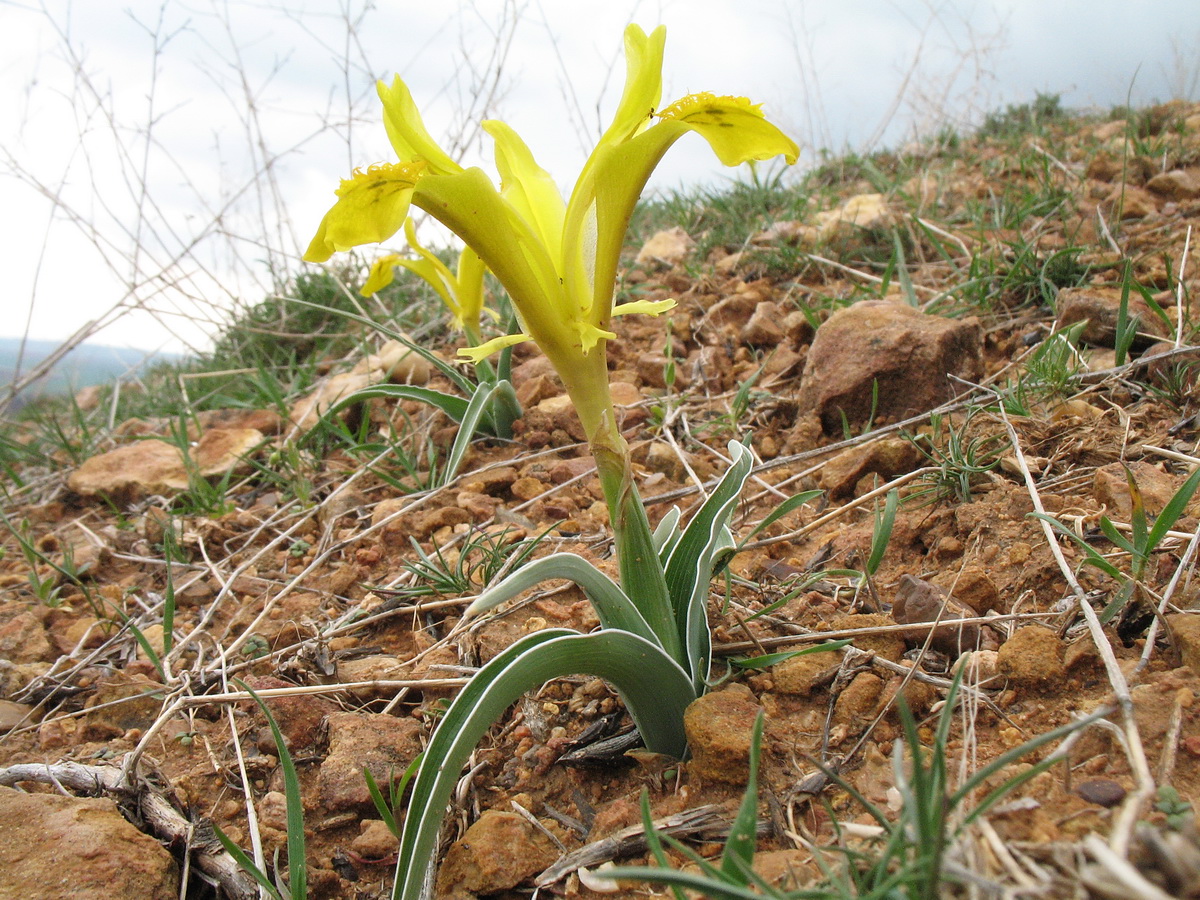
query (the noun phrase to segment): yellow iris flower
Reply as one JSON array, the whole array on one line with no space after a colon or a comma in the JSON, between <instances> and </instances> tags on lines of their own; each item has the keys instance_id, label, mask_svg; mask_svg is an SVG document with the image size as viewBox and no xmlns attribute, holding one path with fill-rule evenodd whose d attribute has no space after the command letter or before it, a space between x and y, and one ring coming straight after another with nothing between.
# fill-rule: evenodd
<instances>
[{"instance_id":1,"label":"yellow iris flower","mask_svg":"<svg viewBox=\"0 0 1200 900\"><path fill-rule=\"evenodd\" d=\"M483 284L485 269L481 258L471 247L464 247L455 273L446 264L418 242L411 217L403 223L407 244L417 255L416 260L395 254L388 254L375 261L360 292L363 296L372 296L393 282L395 267L406 268L424 279L436 292L452 313L457 328L465 331L474 341L479 339L479 319L483 309Z\"/></svg>"},{"instance_id":2,"label":"yellow iris flower","mask_svg":"<svg viewBox=\"0 0 1200 900\"><path fill-rule=\"evenodd\" d=\"M562 379L590 438L613 421L603 343L616 337L610 329L612 316L633 313L659 314L671 308L675 301L636 301L614 306L613 297L619 258L631 214L646 183L668 147L690 130L705 138L724 165L783 156L789 164L796 160L800 148L764 117L757 105L742 97L692 94L659 111L665 28L661 26L648 35L635 24L625 29L626 85L613 120L588 159L566 203L549 174L537 164L528 147L512 129L497 120L482 125L494 141L500 188L480 169L458 166L428 133L407 87L397 76L391 85L379 84L386 129L400 162L376 164L343 181L304 258L317 263L353 246L386 240L402 228L413 203L454 231L495 275L512 299L523 330L460 352L476 360L514 343L531 338L543 350Z\"/></svg>"}]
</instances>

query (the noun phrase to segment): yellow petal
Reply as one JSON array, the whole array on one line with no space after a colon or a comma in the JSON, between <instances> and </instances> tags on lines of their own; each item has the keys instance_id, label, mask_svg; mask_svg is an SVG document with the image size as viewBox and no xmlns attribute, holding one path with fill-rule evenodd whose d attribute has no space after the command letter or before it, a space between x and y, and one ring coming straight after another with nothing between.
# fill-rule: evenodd
<instances>
[{"instance_id":1,"label":"yellow petal","mask_svg":"<svg viewBox=\"0 0 1200 900\"><path fill-rule=\"evenodd\" d=\"M462 317L466 325L476 325L483 310L484 294L483 285L486 268L480 256L469 246L463 249L460 255L457 271L458 299Z\"/></svg>"},{"instance_id":2,"label":"yellow petal","mask_svg":"<svg viewBox=\"0 0 1200 900\"><path fill-rule=\"evenodd\" d=\"M497 337L477 346L459 349L458 355L467 359L474 363L478 363L488 356L505 348L532 339L528 334L519 333Z\"/></svg>"},{"instance_id":3,"label":"yellow petal","mask_svg":"<svg viewBox=\"0 0 1200 900\"><path fill-rule=\"evenodd\" d=\"M370 269L368 277L360 292L362 296L369 297L391 284L394 279L394 267L402 257L396 254L388 254L375 261Z\"/></svg>"},{"instance_id":4,"label":"yellow petal","mask_svg":"<svg viewBox=\"0 0 1200 900\"><path fill-rule=\"evenodd\" d=\"M601 138L600 144L619 142L628 139L645 127L661 99L663 58L666 35L665 26L658 26L648 37L639 26L631 24L626 29L624 39L627 71L623 94L612 123Z\"/></svg>"},{"instance_id":5,"label":"yellow petal","mask_svg":"<svg viewBox=\"0 0 1200 900\"><path fill-rule=\"evenodd\" d=\"M440 269L425 258L416 259L398 258L395 265L412 271L428 283L440 297L455 318L456 327L461 328L463 323L454 285L446 283L443 277L444 264Z\"/></svg>"},{"instance_id":6,"label":"yellow petal","mask_svg":"<svg viewBox=\"0 0 1200 900\"><path fill-rule=\"evenodd\" d=\"M324 262L335 252L344 251L359 245L384 241L399 231L407 216L413 191L425 168L422 162L396 164L380 163L363 170L355 170L351 178L343 180L336 192L338 200L324 217L313 240L304 254L304 259L311 262Z\"/></svg>"},{"instance_id":7,"label":"yellow petal","mask_svg":"<svg viewBox=\"0 0 1200 900\"><path fill-rule=\"evenodd\" d=\"M569 316L564 303L563 290L554 262L528 222L503 199L487 175L477 168L471 168L458 175L444 176L432 175L422 179L414 195L414 202L445 225L478 253L486 267L491 270L512 298L524 328L546 349L546 341L562 346L573 340L567 333Z\"/></svg>"},{"instance_id":8,"label":"yellow petal","mask_svg":"<svg viewBox=\"0 0 1200 900\"><path fill-rule=\"evenodd\" d=\"M389 138L401 161L423 160L428 164L430 173L449 174L461 172L463 168L451 158L430 135L408 88L397 74L390 87L380 80L377 84L377 90L384 107L384 122Z\"/></svg>"},{"instance_id":9,"label":"yellow petal","mask_svg":"<svg viewBox=\"0 0 1200 900\"><path fill-rule=\"evenodd\" d=\"M590 322L584 321L578 321L577 328L580 339L582 352L586 355L603 340L616 340L616 334L598 327Z\"/></svg>"},{"instance_id":10,"label":"yellow petal","mask_svg":"<svg viewBox=\"0 0 1200 900\"><path fill-rule=\"evenodd\" d=\"M542 239L552 257L557 258L560 252L565 206L556 183L547 171L538 165L527 145L511 127L498 120L484 121L482 127L495 141L495 159L501 178L501 193L529 223Z\"/></svg>"},{"instance_id":11,"label":"yellow petal","mask_svg":"<svg viewBox=\"0 0 1200 900\"><path fill-rule=\"evenodd\" d=\"M612 311L613 316L633 314L645 314L653 316L657 316L674 308L677 304L675 299L665 299L663 300L640 300L632 301L615 306Z\"/></svg>"},{"instance_id":12,"label":"yellow petal","mask_svg":"<svg viewBox=\"0 0 1200 900\"><path fill-rule=\"evenodd\" d=\"M723 164L733 166L752 159L760 160L783 154L788 164L794 163L799 155L799 146L765 118L758 105L743 97L717 96L710 93L698 93L686 96L660 112L659 117L665 121L673 120L700 134L706 139Z\"/></svg>"},{"instance_id":13,"label":"yellow petal","mask_svg":"<svg viewBox=\"0 0 1200 900\"><path fill-rule=\"evenodd\" d=\"M413 221L410 217L405 223L405 236L410 248L421 258L417 260L405 259L398 263L421 277L434 288L455 317L457 327L462 327L463 321L461 304L459 300L459 287L456 277L442 260L418 242Z\"/></svg>"}]
</instances>

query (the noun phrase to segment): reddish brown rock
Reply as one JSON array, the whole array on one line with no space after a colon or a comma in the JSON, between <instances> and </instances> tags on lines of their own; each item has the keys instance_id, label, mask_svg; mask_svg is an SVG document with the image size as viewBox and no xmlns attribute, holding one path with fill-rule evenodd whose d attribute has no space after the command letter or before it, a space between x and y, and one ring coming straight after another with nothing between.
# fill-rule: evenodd
<instances>
[{"instance_id":1,"label":"reddish brown rock","mask_svg":"<svg viewBox=\"0 0 1200 900\"><path fill-rule=\"evenodd\" d=\"M779 693L803 695L811 693L815 689L828 686L831 680L830 671L837 668L841 660L841 655L826 653L806 653L784 661L773 667L774 690Z\"/></svg>"},{"instance_id":2,"label":"reddish brown rock","mask_svg":"<svg viewBox=\"0 0 1200 900\"><path fill-rule=\"evenodd\" d=\"M0 624L0 658L12 663L28 663L52 659L56 655L41 618L30 612L21 612Z\"/></svg>"},{"instance_id":3,"label":"reddish brown rock","mask_svg":"<svg viewBox=\"0 0 1200 900\"><path fill-rule=\"evenodd\" d=\"M994 582L983 566L976 564L968 564L946 580L946 586L952 590L955 599L964 603L973 610L975 615L981 615L1002 607L1002 598Z\"/></svg>"},{"instance_id":4,"label":"reddish brown rock","mask_svg":"<svg viewBox=\"0 0 1200 900\"><path fill-rule=\"evenodd\" d=\"M653 264L672 266L682 261L695 248L695 242L682 227L677 227L657 232L647 240L637 254L635 264L642 267Z\"/></svg>"},{"instance_id":5,"label":"reddish brown rock","mask_svg":"<svg viewBox=\"0 0 1200 900\"><path fill-rule=\"evenodd\" d=\"M1125 469L1127 464L1132 474L1147 515L1157 515L1171 499L1182 482L1177 483L1174 477L1157 466L1143 461L1133 461L1128 464L1112 463L1097 469L1093 477L1093 496L1105 509L1109 517L1128 523L1132 512L1132 500Z\"/></svg>"},{"instance_id":6,"label":"reddish brown rock","mask_svg":"<svg viewBox=\"0 0 1200 900\"><path fill-rule=\"evenodd\" d=\"M740 337L743 342L753 346L776 347L786 338L782 323L783 317L779 305L769 300L758 303L753 313L741 330Z\"/></svg>"},{"instance_id":7,"label":"reddish brown rock","mask_svg":"<svg viewBox=\"0 0 1200 900\"><path fill-rule=\"evenodd\" d=\"M1148 346L1144 351L1142 359L1172 352L1170 357L1154 360L1144 365L1144 378L1169 392L1183 392L1191 390L1200 376L1200 349L1190 349L1178 354L1172 341L1161 341Z\"/></svg>"},{"instance_id":8,"label":"reddish brown rock","mask_svg":"<svg viewBox=\"0 0 1200 900\"><path fill-rule=\"evenodd\" d=\"M1173 201L1179 201L1193 199L1200 195L1200 180L1191 171L1177 169L1156 175L1147 182L1145 187L1147 191Z\"/></svg>"},{"instance_id":9,"label":"reddish brown rock","mask_svg":"<svg viewBox=\"0 0 1200 900\"><path fill-rule=\"evenodd\" d=\"M886 301L863 301L833 314L817 331L806 358L798 400L800 414L817 414L826 433L842 435L844 422L860 428L871 415L900 418L930 410L954 396L959 389L949 375L975 382L982 374L980 326L975 319L954 320L924 314L908 306Z\"/></svg>"},{"instance_id":10,"label":"reddish brown rock","mask_svg":"<svg viewBox=\"0 0 1200 900\"><path fill-rule=\"evenodd\" d=\"M558 856L557 849L549 837L518 813L488 809L450 848L438 873L436 893L438 897L466 897L472 895L488 895L514 887L551 864Z\"/></svg>"},{"instance_id":11,"label":"reddish brown rock","mask_svg":"<svg viewBox=\"0 0 1200 900\"><path fill-rule=\"evenodd\" d=\"M196 415L196 424L201 432L214 428L253 429L265 435L279 434L287 423L277 411L266 409L246 409L230 408L202 411Z\"/></svg>"},{"instance_id":12,"label":"reddish brown rock","mask_svg":"<svg viewBox=\"0 0 1200 900\"><path fill-rule=\"evenodd\" d=\"M8 787L0 787L0 897L45 900L173 900L180 894L178 869L169 851L124 819L111 799L82 799L46 793L24 793Z\"/></svg>"},{"instance_id":13,"label":"reddish brown rock","mask_svg":"<svg viewBox=\"0 0 1200 900\"><path fill-rule=\"evenodd\" d=\"M943 620L975 617L976 612L960 601L948 596L943 589L934 584L914 577L906 573L901 576L893 604L892 615L897 622L903 624L922 624ZM978 625L945 625L932 628L931 646L955 658L965 651L976 649L980 645L981 633ZM909 641L922 643L927 639L930 629L923 632L908 632Z\"/></svg>"},{"instance_id":14,"label":"reddish brown rock","mask_svg":"<svg viewBox=\"0 0 1200 900\"><path fill-rule=\"evenodd\" d=\"M9 700L0 700L0 735L4 735L16 728L37 721L34 712L35 708L29 705Z\"/></svg>"},{"instance_id":15,"label":"reddish brown rock","mask_svg":"<svg viewBox=\"0 0 1200 900\"><path fill-rule=\"evenodd\" d=\"M85 740L107 740L119 737L131 730L143 730L151 726L161 712L165 693L162 685L142 674L122 672L116 672L97 684L86 704L88 711L82 719L81 731Z\"/></svg>"},{"instance_id":16,"label":"reddish brown rock","mask_svg":"<svg viewBox=\"0 0 1200 900\"><path fill-rule=\"evenodd\" d=\"M739 684L733 684L723 690L707 694L690 704L685 712L684 725L692 755L689 772L703 780L734 784L745 784L749 773L750 748L754 723L760 708L749 689Z\"/></svg>"},{"instance_id":17,"label":"reddish brown rock","mask_svg":"<svg viewBox=\"0 0 1200 900\"><path fill-rule=\"evenodd\" d=\"M911 441L898 438L885 438L863 446L850 448L840 453L827 462L819 474L819 483L832 499L840 499L851 495L859 481L866 475L877 474L884 482L917 468L922 459L921 453Z\"/></svg>"},{"instance_id":18,"label":"reddish brown rock","mask_svg":"<svg viewBox=\"0 0 1200 900\"><path fill-rule=\"evenodd\" d=\"M153 494L170 494L189 488L191 471L202 477L218 476L245 468L247 456L263 443L264 437L258 430L247 428L216 428L208 430L189 451L190 466L186 464L178 447L165 441L154 439L139 441L90 458L68 477L68 487L82 496L105 496L121 502Z\"/></svg>"},{"instance_id":19,"label":"reddish brown rock","mask_svg":"<svg viewBox=\"0 0 1200 900\"><path fill-rule=\"evenodd\" d=\"M82 412L87 412L97 408L108 389L108 385L91 385L83 388L76 392L74 396L74 404Z\"/></svg>"},{"instance_id":20,"label":"reddish brown rock","mask_svg":"<svg viewBox=\"0 0 1200 900\"><path fill-rule=\"evenodd\" d=\"M338 708L326 698L307 694L262 698L280 729L289 751L295 753L313 748L323 738L325 717ZM246 679L250 687L256 691L295 687L294 684L269 676L252 676ZM260 747L264 752L275 753L273 739L264 722L264 732ZM251 703L246 706L258 714L258 707Z\"/></svg>"},{"instance_id":21,"label":"reddish brown rock","mask_svg":"<svg viewBox=\"0 0 1200 900\"><path fill-rule=\"evenodd\" d=\"M1104 199L1101 205L1108 215L1123 220L1133 220L1143 218L1157 211L1157 198L1146 189L1129 184L1118 184Z\"/></svg>"},{"instance_id":22,"label":"reddish brown rock","mask_svg":"<svg viewBox=\"0 0 1200 900\"><path fill-rule=\"evenodd\" d=\"M1008 678L1012 685L1037 689L1061 684L1066 674L1063 643L1053 631L1037 626L1027 626L1017 630L998 650L997 667L1000 674Z\"/></svg>"},{"instance_id":23,"label":"reddish brown rock","mask_svg":"<svg viewBox=\"0 0 1200 900\"><path fill-rule=\"evenodd\" d=\"M351 843L351 849L362 858L370 860L385 860L394 855L397 851L399 844L397 837L393 834L384 821L376 819L372 819L359 822L360 834Z\"/></svg>"},{"instance_id":24,"label":"reddish brown rock","mask_svg":"<svg viewBox=\"0 0 1200 900\"><path fill-rule=\"evenodd\" d=\"M851 727L851 731L857 733L868 725L875 712L884 687L883 679L871 672L859 672L845 689L839 694L834 706L833 723Z\"/></svg>"},{"instance_id":25,"label":"reddish brown rock","mask_svg":"<svg viewBox=\"0 0 1200 900\"><path fill-rule=\"evenodd\" d=\"M503 497L507 495L511 486L518 476L516 469L509 466L503 466L492 468L487 468L472 474L463 479L462 485L464 490L473 491L496 497Z\"/></svg>"},{"instance_id":26,"label":"reddish brown rock","mask_svg":"<svg viewBox=\"0 0 1200 900\"><path fill-rule=\"evenodd\" d=\"M412 718L398 718L392 715L339 712L328 716L329 752L318 773L319 792L322 803L331 811L357 810L365 812L373 808L363 773L364 768L370 770L376 782L386 794L389 784L400 779L406 769L422 749L420 724Z\"/></svg>"},{"instance_id":27,"label":"reddish brown rock","mask_svg":"<svg viewBox=\"0 0 1200 900\"><path fill-rule=\"evenodd\" d=\"M1100 346L1115 347L1122 288L1107 286L1086 286L1077 288L1063 288L1058 292L1055 304L1057 311L1057 328L1064 329L1082 321L1087 321L1080 338L1087 343ZM1137 292L1131 292L1128 298L1128 317L1138 319L1138 334L1133 343L1134 348L1144 348L1167 336L1167 327L1150 309Z\"/></svg>"},{"instance_id":28,"label":"reddish brown rock","mask_svg":"<svg viewBox=\"0 0 1200 900\"><path fill-rule=\"evenodd\" d=\"M381 374L373 370L368 372L352 372L333 375L321 382L305 396L291 405L289 417L294 427L301 431L307 431L314 427L322 417L332 409L337 403L355 392L385 380ZM340 415L345 416L349 414L349 407L341 411Z\"/></svg>"},{"instance_id":29,"label":"reddish brown rock","mask_svg":"<svg viewBox=\"0 0 1200 900\"><path fill-rule=\"evenodd\" d=\"M354 374L370 373L376 380L402 384L426 384L432 373L432 366L428 360L401 341L393 339L384 343L376 353L370 354L359 361L351 371Z\"/></svg>"},{"instance_id":30,"label":"reddish brown rock","mask_svg":"<svg viewBox=\"0 0 1200 900\"><path fill-rule=\"evenodd\" d=\"M1171 615L1166 617L1174 641L1180 652L1183 664L1200 676L1200 615L1182 613Z\"/></svg>"},{"instance_id":31,"label":"reddish brown rock","mask_svg":"<svg viewBox=\"0 0 1200 900\"><path fill-rule=\"evenodd\" d=\"M879 629L898 624L892 616L880 614L869 613L867 614L850 614L836 617L831 623L832 628L838 631L863 629L866 633L853 637L853 643L856 648L865 652L873 652L882 658L898 663L907 649L905 641L896 631L882 631L871 633L873 629Z\"/></svg>"}]
</instances>

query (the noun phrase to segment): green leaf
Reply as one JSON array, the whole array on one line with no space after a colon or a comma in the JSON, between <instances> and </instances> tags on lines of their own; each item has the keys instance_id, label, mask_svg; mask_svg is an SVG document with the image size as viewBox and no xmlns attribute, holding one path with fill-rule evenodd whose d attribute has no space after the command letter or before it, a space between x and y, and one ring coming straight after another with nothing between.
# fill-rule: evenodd
<instances>
[{"instance_id":1,"label":"green leaf","mask_svg":"<svg viewBox=\"0 0 1200 900\"><path fill-rule=\"evenodd\" d=\"M461 421L458 432L448 454L438 485L443 487L455 478L470 445L479 430L479 424L485 413L492 408L493 402L507 388L508 393L512 393L511 385L506 382L499 382L492 384L480 384L474 390Z\"/></svg>"},{"instance_id":2,"label":"green leaf","mask_svg":"<svg viewBox=\"0 0 1200 900\"><path fill-rule=\"evenodd\" d=\"M735 442L729 445L733 462L712 493L689 523L670 554L665 567L666 580L679 632L683 636L686 664L690 666L696 691L702 691L707 678L711 655L711 636L708 629L706 604L708 584L713 572L713 555L725 538L721 530L728 531L728 523L746 480L751 472L753 460L750 450L743 444Z\"/></svg>"},{"instance_id":3,"label":"green leaf","mask_svg":"<svg viewBox=\"0 0 1200 900\"><path fill-rule=\"evenodd\" d=\"M525 636L489 661L466 685L447 709L431 738L413 787L401 839L397 879L392 895L407 900L419 900L437 849L438 835L445 810L464 764L487 729L524 693L558 676L585 674L609 680L620 694L649 750L681 758L687 747L682 724L685 707L696 697L690 677L661 647L636 635L614 629L585 635L565 629L548 629Z\"/></svg>"},{"instance_id":4,"label":"green leaf","mask_svg":"<svg viewBox=\"0 0 1200 900\"><path fill-rule=\"evenodd\" d=\"M657 642L681 665L687 665L686 651L676 621L663 567L642 501L635 486L627 449L601 441L593 441L591 449L597 464L597 471L609 508L617 554L621 586L657 637Z\"/></svg>"},{"instance_id":5,"label":"green leaf","mask_svg":"<svg viewBox=\"0 0 1200 900\"><path fill-rule=\"evenodd\" d=\"M391 801L385 798L369 768L364 766L363 773L372 802L381 819L396 838L400 835L400 827L395 818L394 808L398 806L407 786L419 769L423 754L418 754L404 771L398 785L392 784L391 776L389 778Z\"/></svg>"},{"instance_id":6,"label":"green leaf","mask_svg":"<svg viewBox=\"0 0 1200 900\"><path fill-rule=\"evenodd\" d=\"M835 651L853 642L850 638L841 640L831 641L798 650L765 654L755 657L729 659L730 664L738 668L761 670L795 657L814 653Z\"/></svg>"},{"instance_id":7,"label":"green leaf","mask_svg":"<svg viewBox=\"0 0 1200 900\"><path fill-rule=\"evenodd\" d=\"M739 549L759 533L792 511L818 498L824 493L820 490L808 490L795 495L782 502L756 526L750 531L739 545Z\"/></svg>"},{"instance_id":8,"label":"green leaf","mask_svg":"<svg viewBox=\"0 0 1200 900\"><path fill-rule=\"evenodd\" d=\"M282 734L275 719L267 706L257 693L242 681L235 679L236 684L248 693L263 713L270 727L283 775L286 812L289 892L293 900L306 900L308 895L306 883L306 850L303 806L299 778L292 758Z\"/></svg>"},{"instance_id":9,"label":"green leaf","mask_svg":"<svg viewBox=\"0 0 1200 900\"><path fill-rule=\"evenodd\" d=\"M673 505L663 516L653 533L653 544L663 564L681 535L678 525L681 515L680 509Z\"/></svg>"},{"instance_id":10,"label":"green leaf","mask_svg":"<svg viewBox=\"0 0 1200 900\"><path fill-rule=\"evenodd\" d=\"M1133 543L1121 533L1107 516L1102 516L1099 523L1100 529L1107 539L1116 546L1132 555L1137 552Z\"/></svg>"},{"instance_id":11,"label":"green leaf","mask_svg":"<svg viewBox=\"0 0 1200 900\"><path fill-rule=\"evenodd\" d=\"M1108 624L1128 603L1134 595L1137 585L1135 581L1126 579L1112 599L1099 614L1098 619L1101 624Z\"/></svg>"},{"instance_id":12,"label":"green leaf","mask_svg":"<svg viewBox=\"0 0 1200 900\"><path fill-rule=\"evenodd\" d=\"M565 579L573 582L581 588L593 606L604 627L622 630L635 634L661 647L660 641L628 595L608 576L582 557L569 553L557 553L530 562L478 596L466 610L465 617L469 618L491 610L501 603L542 582L551 579Z\"/></svg>"},{"instance_id":13,"label":"green leaf","mask_svg":"<svg viewBox=\"0 0 1200 900\"><path fill-rule=\"evenodd\" d=\"M997 773L1041 747L1103 718L1109 714L1109 710L1101 709L1087 716L1059 727L1036 737L1006 752L978 770L965 781L960 788L949 797L948 808L953 809L970 796ZM1051 764L1054 758L1052 754L1049 759L1011 779L994 789L966 813L959 827L964 828L986 813L989 808L1022 783L1037 775Z\"/></svg>"},{"instance_id":14,"label":"green leaf","mask_svg":"<svg viewBox=\"0 0 1200 900\"><path fill-rule=\"evenodd\" d=\"M334 415L348 407L357 405L372 399L401 400L412 400L430 405L440 410L457 422L461 422L468 411L468 401L463 397L428 388L410 385L388 384L379 384L360 389L341 398L322 413L326 417Z\"/></svg>"},{"instance_id":15,"label":"green leaf","mask_svg":"<svg viewBox=\"0 0 1200 900\"><path fill-rule=\"evenodd\" d=\"M899 497L898 489L894 488L888 493L882 513L877 510L870 552L866 565L866 572L871 575L875 574L889 545L898 505Z\"/></svg>"},{"instance_id":16,"label":"green leaf","mask_svg":"<svg viewBox=\"0 0 1200 900\"><path fill-rule=\"evenodd\" d=\"M267 874L260 869L245 851L230 839L217 824L213 823L214 833L225 850L229 853L240 868L251 876L266 892L274 900L283 900L282 896Z\"/></svg>"},{"instance_id":17,"label":"green leaf","mask_svg":"<svg viewBox=\"0 0 1200 900\"><path fill-rule=\"evenodd\" d=\"M1150 548L1147 542L1148 533L1147 520L1143 496L1135 480L1132 472L1127 466L1123 466L1131 501L1131 533L1133 537L1133 545L1136 550L1136 555L1144 558L1148 553Z\"/></svg>"},{"instance_id":18,"label":"green leaf","mask_svg":"<svg viewBox=\"0 0 1200 900\"><path fill-rule=\"evenodd\" d=\"M658 866L663 869L669 869L669 859L663 847L663 843L659 834L654 826L651 811L648 791L643 789L641 797L641 811L643 826L643 831L648 848L651 852ZM686 896L682 890L677 887L673 887L672 892L676 900L686 900Z\"/></svg>"},{"instance_id":19,"label":"green leaf","mask_svg":"<svg viewBox=\"0 0 1200 900\"><path fill-rule=\"evenodd\" d=\"M1092 565L1114 578L1120 580L1125 578L1122 572L1106 559L1099 552L1080 536L1050 515L1041 513L1028 513L1029 516L1040 519L1048 523L1053 529L1074 542L1086 553L1085 563Z\"/></svg>"},{"instance_id":20,"label":"green leaf","mask_svg":"<svg viewBox=\"0 0 1200 900\"><path fill-rule=\"evenodd\" d=\"M1171 498L1158 516L1147 537L1147 543L1149 550L1153 550L1162 540L1183 514L1188 504L1200 485L1200 467L1198 467Z\"/></svg>"},{"instance_id":21,"label":"green leaf","mask_svg":"<svg viewBox=\"0 0 1200 900\"><path fill-rule=\"evenodd\" d=\"M702 896L711 900L763 900L763 893L744 887L725 884L708 876L666 868L649 868L626 866L595 873L606 878L626 880L637 880L670 886L674 889L684 888L696 891ZM827 893L806 893L798 896L826 897L831 896Z\"/></svg>"},{"instance_id":22,"label":"green leaf","mask_svg":"<svg viewBox=\"0 0 1200 900\"><path fill-rule=\"evenodd\" d=\"M748 779L740 806L725 844L720 865L721 872L730 879L746 884L745 873L751 869L755 852L757 833L758 774L764 725L764 714L760 709L754 724L751 739Z\"/></svg>"}]
</instances>

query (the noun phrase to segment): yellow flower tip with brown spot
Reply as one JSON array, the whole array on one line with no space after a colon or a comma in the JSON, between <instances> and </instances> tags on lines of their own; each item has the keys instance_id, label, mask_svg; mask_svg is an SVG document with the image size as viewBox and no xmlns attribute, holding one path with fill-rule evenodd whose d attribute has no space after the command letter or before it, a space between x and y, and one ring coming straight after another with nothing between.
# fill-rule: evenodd
<instances>
[{"instance_id":1,"label":"yellow flower tip with brown spot","mask_svg":"<svg viewBox=\"0 0 1200 900\"><path fill-rule=\"evenodd\" d=\"M383 242L399 231L408 215L413 191L426 166L420 160L400 163L376 163L364 169L355 169L350 178L342 180L335 192L338 199L322 220L317 233L303 256L307 262L324 262L336 252L341 252L362 244Z\"/></svg>"},{"instance_id":2,"label":"yellow flower tip with brown spot","mask_svg":"<svg viewBox=\"0 0 1200 900\"><path fill-rule=\"evenodd\" d=\"M716 95L710 92L698 92L683 97L656 113L657 118L681 119L689 116L700 115L723 116L732 107L763 118L760 104L754 103L747 98L729 95Z\"/></svg>"},{"instance_id":3,"label":"yellow flower tip with brown spot","mask_svg":"<svg viewBox=\"0 0 1200 900\"><path fill-rule=\"evenodd\" d=\"M700 92L685 96L656 113L656 117L665 122L675 122L702 135L708 142L723 164L734 166L750 160L764 160L781 154L792 165L799 156L799 146L765 118L760 104L752 103L749 98Z\"/></svg>"}]
</instances>

